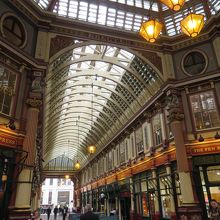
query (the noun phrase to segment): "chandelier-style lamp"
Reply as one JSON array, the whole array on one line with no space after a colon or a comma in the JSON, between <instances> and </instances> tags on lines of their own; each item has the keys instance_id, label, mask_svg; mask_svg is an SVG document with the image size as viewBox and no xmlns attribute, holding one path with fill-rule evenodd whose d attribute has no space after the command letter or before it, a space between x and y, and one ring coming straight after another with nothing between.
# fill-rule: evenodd
<instances>
[{"instance_id":1,"label":"chandelier-style lamp","mask_svg":"<svg viewBox=\"0 0 220 220\"><path fill-rule=\"evenodd\" d=\"M171 10L175 11L179 11L184 4L185 2L185 0L160 0L161 2L162 3L171 9Z\"/></svg>"},{"instance_id":2,"label":"chandelier-style lamp","mask_svg":"<svg viewBox=\"0 0 220 220\"><path fill-rule=\"evenodd\" d=\"M94 145L90 145L89 147L88 145L88 151L90 154L94 154L96 150L96 147Z\"/></svg>"},{"instance_id":3,"label":"chandelier-style lamp","mask_svg":"<svg viewBox=\"0 0 220 220\"><path fill-rule=\"evenodd\" d=\"M151 43L154 43L160 34L162 29L163 24L154 19L152 19L148 21L142 23L139 33L141 36Z\"/></svg>"},{"instance_id":4,"label":"chandelier-style lamp","mask_svg":"<svg viewBox=\"0 0 220 220\"><path fill-rule=\"evenodd\" d=\"M65 179L69 179L71 177L69 175L65 175Z\"/></svg>"},{"instance_id":5,"label":"chandelier-style lamp","mask_svg":"<svg viewBox=\"0 0 220 220\"><path fill-rule=\"evenodd\" d=\"M199 34L202 29L204 25L204 15L191 13L181 21L180 24L182 32L191 37L195 37Z\"/></svg>"},{"instance_id":6,"label":"chandelier-style lamp","mask_svg":"<svg viewBox=\"0 0 220 220\"><path fill-rule=\"evenodd\" d=\"M78 160L77 161L75 164L75 167L77 170L80 169L80 164Z\"/></svg>"}]
</instances>

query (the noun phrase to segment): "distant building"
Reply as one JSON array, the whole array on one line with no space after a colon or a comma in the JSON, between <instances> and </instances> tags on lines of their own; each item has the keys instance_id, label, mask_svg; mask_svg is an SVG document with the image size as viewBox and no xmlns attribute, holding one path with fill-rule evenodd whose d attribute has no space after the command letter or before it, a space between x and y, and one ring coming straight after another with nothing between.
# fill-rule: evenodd
<instances>
[{"instance_id":1,"label":"distant building","mask_svg":"<svg viewBox=\"0 0 220 220\"><path fill-rule=\"evenodd\" d=\"M73 191L74 187L73 182L69 179L62 179L48 178L43 182L42 189L42 194L41 201L41 205L51 205L54 207L57 205L62 205L60 206L66 205L70 208L74 207L73 206Z\"/></svg>"}]
</instances>

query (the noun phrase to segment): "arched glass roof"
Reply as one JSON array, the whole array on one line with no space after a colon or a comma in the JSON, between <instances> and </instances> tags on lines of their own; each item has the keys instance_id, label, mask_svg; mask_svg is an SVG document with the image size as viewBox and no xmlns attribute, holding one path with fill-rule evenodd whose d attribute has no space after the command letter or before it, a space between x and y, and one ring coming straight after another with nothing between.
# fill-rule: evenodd
<instances>
[{"instance_id":1,"label":"arched glass roof","mask_svg":"<svg viewBox=\"0 0 220 220\"><path fill-rule=\"evenodd\" d=\"M96 145L98 153L112 139L125 124L146 102L150 98L158 91L163 83L158 70L152 64L130 51L113 46L99 44L95 43L91 44L80 42L71 47L62 51L55 57L51 58L47 82L45 106L44 155L46 164L50 161L64 154L75 162L79 160L82 165L86 163L90 156L87 152L87 147L91 145Z\"/></svg>"},{"instance_id":2,"label":"arched glass roof","mask_svg":"<svg viewBox=\"0 0 220 220\"><path fill-rule=\"evenodd\" d=\"M47 11L52 12L60 16L70 18L76 20L92 23L93 24L105 26L125 31L138 32L140 28L142 22L147 20L150 17L148 16L160 18L163 22L165 26L163 33L169 36L180 34L180 21L186 16L189 11L196 13L203 14L206 19L213 15L217 14L220 10L220 0L187 0L182 10L178 12L174 12L168 9L165 5L161 4L159 0L107 0L103 1L93 0L34 0L41 8Z\"/></svg>"}]
</instances>

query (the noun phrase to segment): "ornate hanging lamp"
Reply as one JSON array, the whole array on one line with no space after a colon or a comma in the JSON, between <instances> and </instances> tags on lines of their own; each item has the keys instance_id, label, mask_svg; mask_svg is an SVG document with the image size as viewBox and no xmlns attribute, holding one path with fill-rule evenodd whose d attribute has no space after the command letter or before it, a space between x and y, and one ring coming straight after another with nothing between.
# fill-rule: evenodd
<instances>
[{"instance_id":1,"label":"ornate hanging lamp","mask_svg":"<svg viewBox=\"0 0 220 220\"><path fill-rule=\"evenodd\" d=\"M93 82L91 85L92 89L91 94L92 94L91 99L91 129L92 129L93 115ZM96 146L95 145L91 145L87 147L87 149L90 154L94 154L96 150Z\"/></svg>"},{"instance_id":2,"label":"ornate hanging lamp","mask_svg":"<svg viewBox=\"0 0 220 220\"><path fill-rule=\"evenodd\" d=\"M204 25L204 15L191 13L181 21L180 24L182 32L191 37L195 37L199 34L202 29Z\"/></svg>"},{"instance_id":3,"label":"ornate hanging lamp","mask_svg":"<svg viewBox=\"0 0 220 220\"><path fill-rule=\"evenodd\" d=\"M77 170L80 169L81 166L78 160L77 160L75 164L75 167Z\"/></svg>"},{"instance_id":4,"label":"ornate hanging lamp","mask_svg":"<svg viewBox=\"0 0 220 220\"><path fill-rule=\"evenodd\" d=\"M185 0L160 0L161 4L162 3L168 7L172 10L175 11L179 11L184 4L185 2Z\"/></svg>"},{"instance_id":5,"label":"ornate hanging lamp","mask_svg":"<svg viewBox=\"0 0 220 220\"><path fill-rule=\"evenodd\" d=\"M94 154L96 150L96 147L93 145L89 146L88 147L88 151L90 154Z\"/></svg>"},{"instance_id":6,"label":"ornate hanging lamp","mask_svg":"<svg viewBox=\"0 0 220 220\"><path fill-rule=\"evenodd\" d=\"M79 142L79 126L80 116L78 116L78 120L76 120L76 124L78 125L78 147L80 147ZM77 170L80 169L81 166L78 160L77 160L74 166L76 170L77 168Z\"/></svg>"},{"instance_id":7,"label":"ornate hanging lamp","mask_svg":"<svg viewBox=\"0 0 220 220\"><path fill-rule=\"evenodd\" d=\"M139 33L141 36L151 43L154 43L159 36L161 32L163 26L162 23L161 23L155 19L152 19L142 23Z\"/></svg>"}]
</instances>

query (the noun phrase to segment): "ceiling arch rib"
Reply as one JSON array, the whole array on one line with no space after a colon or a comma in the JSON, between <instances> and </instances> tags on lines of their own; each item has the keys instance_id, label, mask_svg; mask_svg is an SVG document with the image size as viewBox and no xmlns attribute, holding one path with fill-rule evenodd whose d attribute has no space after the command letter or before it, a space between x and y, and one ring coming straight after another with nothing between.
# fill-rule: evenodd
<instances>
[{"instance_id":1,"label":"ceiling arch rib","mask_svg":"<svg viewBox=\"0 0 220 220\"><path fill-rule=\"evenodd\" d=\"M96 70L92 70L88 69L90 70L85 70L80 72L76 72L75 75L67 76L63 77L61 82L60 80L59 84L56 83L56 81L53 85L54 87L58 86L58 87L62 85L65 81L71 80L74 81L74 79L77 80L77 77L85 76L90 77L88 76L95 77L96 77L97 73L97 71ZM118 79L115 79L115 75L112 73L107 72L103 71L99 71L98 73L100 78L104 78L108 80L111 80L112 82L120 84L120 85L126 89L131 92L133 92L128 86L128 85L123 82L118 82ZM94 94L96 94L101 95L100 93L99 90L94 90ZM49 99L45 102L49 102L51 100ZM83 91L78 90L81 94ZM93 84L95 89L95 81ZM103 95L101 96L107 98L106 96ZM65 89L63 87L61 91ZM129 108L129 104L127 102L127 104ZM89 92L87 91L85 91L85 92ZM98 93L99 92L99 94Z\"/></svg>"},{"instance_id":2,"label":"ceiling arch rib","mask_svg":"<svg viewBox=\"0 0 220 220\"><path fill-rule=\"evenodd\" d=\"M162 82L159 74L148 64L135 55L123 49L105 45L82 45L84 46L72 48L72 51L66 50L65 54L60 54L50 65L47 81L46 96L44 144L47 161L59 157L62 152L66 151L67 145L65 144L67 140L75 143L71 148L71 157L80 154L82 158L82 163L85 163L89 156L85 154L85 150L88 145L94 144L101 149L125 124L141 107L144 103L138 101L142 99L146 100L153 96L161 86ZM77 143L78 131L76 124L77 119L80 126L81 135L78 142Z\"/></svg>"},{"instance_id":3,"label":"ceiling arch rib","mask_svg":"<svg viewBox=\"0 0 220 220\"><path fill-rule=\"evenodd\" d=\"M68 111L68 115L67 113L66 116L61 117L60 115L54 115L54 117L49 119L47 123L46 121L45 124L47 131L45 133L45 137L47 137L47 132L54 132L54 129L59 128L55 126L58 124L55 122L59 122L61 123L57 125L61 127L63 120L67 120L73 118L75 113L75 118L76 117L79 117L76 115L78 112L80 116L84 114L90 115L87 117L89 121L92 121L92 116L94 116L93 119L97 118L97 116L93 114L90 113L92 112L87 112L86 113L87 109L91 109L90 107L78 106L74 106L74 110L77 110L77 113L74 111ZM115 123L114 122L112 118L106 113L105 112L101 112L101 110L97 109L94 111L98 112L107 118L107 122L111 124L111 125ZM50 123L50 119L52 120ZM84 107L83 109L81 108ZM76 109L78 108L79 110ZM79 111L82 110L81 112Z\"/></svg>"},{"instance_id":4,"label":"ceiling arch rib","mask_svg":"<svg viewBox=\"0 0 220 220\"><path fill-rule=\"evenodd\" d=\"M69 96L68 100L65 100L65 95L61 95L61 97L57 100L56 98L56 105L50 113L48 111L46 116L48 116L48 114L52 115L57 113L61 108L69 103L70 104L75 101L72 98L79 94L86 94L87 90L83 89L79 89L79 90L72 91L72 95L70 96ZM117 102L110 97L110 98L103 96L101 92L98 92L94 91L94 95L99 97L100 100L103 101L105 100L106 103L108 100L110 104L115 106L114 111L118 111L123 112L125 109L126 106L126 108L130 108L131 111L132 112L134 113L133 109L131 108L130 107L129 104L124 102L125 104L125 107L124 107L123 107ZM125 117L129 117L125 114L124 113ZM51 109L47 108L45 108L49 110ZM68 108L68 107L69 106L65 107ZM115 109L116 108L118 109Z\"/></svg>"},{"instance_id":5,"label":"ceiling arch rib","mask_svg":"<svg viewBox=\"0 0 220 220\"><path fill-rule=\"evenodd\" d=\"M78 133L78 128L76 129L74 129L69 126L62 126L63 130L59 130L52 135L52 133L47 139L48 145L49 145L57 139L57 136L62 136L62 138L68 137L70 134L72 138L73 136L74 138L74 134L76 133L77 137L78 136L77 131ZM94 142L95 143L103 133L103 132L95 128L91 130L90 126L86 127L84 123L84 126L81 126L79 127L80 131L80 135L83 131L83 133L86 133L85 138L89 139L90 142ZM91 137L89 134L89 133L93 135L95 135ZM72 132L76 132L75 133L72 133ZM47 147L47 145L44 146ZM70 132L68 131L71 131L71 133ZM63 136L61 135L64 134Z\"/></svg>"},{"instance_id":6,"label":"ceiling arch rib","mask_svg":"<svg viewBox=\"0 0 220 220\"><path fill-rule=\"evenodd\" d=\"M56 105L55 110L53 107L53 111L59 110L60 107L66 105L67 107L61 109L69 108L69 104L75 102L82 100L80 101L90 101L91 103L91 98L86 100L84 97L93 96L94 101L92 102L100 105L102 105L106 104L109 99L109 103L113 103L109 106L109 105L105 107L112 111L110 108L111 108L114 102L111 99L111 97L104 96L100 96L100 91L96 92L97 91L92 91L86 90L78 92L80 89L81 88L77 89L77 87L82 86L88 86L88 84L90 82L87 82L86 81L82 84L69 85L68 87L64 87L61 89L56 93L54 95L52 99L55 104L56 102ZM71 89L71 97L70 95L67 101L63 101L62 98L66 96L64 95L62 91L65 91L67 89ZM108 88L106 85L102 86L102 83L97 83L95 82L93 87L96 87L96 85L100 86L100 90L102 88ZM120 105L116 105L116 107L119 106L118 108L120 110L116 111L116 112L120 111L120 115L124 114L125 118L128 117L123 113L124 109L121 108ZM59 97L56 95L61 93L62 94L61 97ZM130 103L126 102L128 103L125 102L128 108ZM109 90L113 93L114 93L114 90ZM49 112L47 113L51 115L51 112ZM46 103L51 102L49 101L45 103L48 104ZM113 109L113 110L117 110L118 109ZM104 98L105 100L102 99ZM77 99L78 97L78 101Z\"/></svg>"},{"instance_id":7,"label":"ceiling arch rib","mask_svg":"<svg viewBox=\"0 0 220 220\"><path fill-rule=\"evenodd\" d=\"M46 139L48 135L52 135L54 133L54 129L56 129L58 125L63 124L61 125L65 125L67 123L72 123L72 126L75 122L76 124L76 120L71 120L78 117L79 114L81 119L82 117L82 120L87 120L85 121L91 120L90 114L85 112L84 116L81 111L75 111L75 116L71 116L64 118L66 119L62 121L56 120L57 121L53 120L52 123L54 124L48 124L48 128L46 134L45 132L45 137ZM103 130L107 128L108 129L113 131L111 127L110 128L108 124L105 123L107 122L102 119L103 118L97 118L97 123L100 127L100 131L102 128ZM57 118L59 119L58 116ZM87 116L88 114L88 118Z\"/></svg>"}]
</instances>

